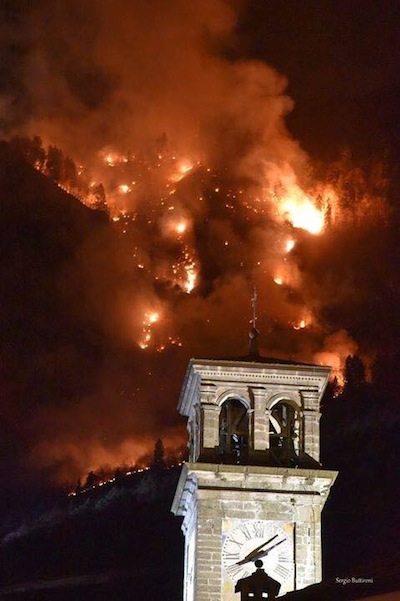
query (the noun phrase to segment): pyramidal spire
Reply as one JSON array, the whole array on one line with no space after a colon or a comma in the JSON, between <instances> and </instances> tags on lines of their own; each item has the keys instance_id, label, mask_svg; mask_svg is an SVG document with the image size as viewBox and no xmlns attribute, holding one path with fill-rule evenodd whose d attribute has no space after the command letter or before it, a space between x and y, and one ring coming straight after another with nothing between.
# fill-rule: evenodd
<instances>
[{"instance_id":1,"label":"pyramidal spire","mask_svg":"<svg viewBox=\"0 0 400 601\"><path fill-rule=\"evenodd\" d=\"M252 357L259 357L259 348L258 344L259 340L259 332L256 327L257 317L257 292L256 287L254 284L253 295L251 300L252 306L252 319L250 320L251 326L249 333L249 355Z\"/></svg>"}]
</instances>

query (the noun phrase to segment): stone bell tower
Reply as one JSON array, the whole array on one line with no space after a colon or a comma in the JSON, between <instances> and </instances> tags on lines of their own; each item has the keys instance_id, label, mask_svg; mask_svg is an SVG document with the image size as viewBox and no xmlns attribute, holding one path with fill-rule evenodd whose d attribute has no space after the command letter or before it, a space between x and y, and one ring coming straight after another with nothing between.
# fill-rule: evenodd
<instances>
[{"instance_id":1,"label":"stone bell tower","mask_svg":"<svg viewBox=\"0 0 400 601\"><path fill-rule=\"evenodd\" d=\"M319 462L319 437L320 401L328 380L330 368L261 357L257 351L257 331L254 324L250 355L240 358L212 359L192 359L189 363L178 406L180 413L187 416L189 462L184 465L171 510L183 519L182 527L185 537L184 601L240 601L235 589L238 581L251 575L255 570L254 561L261 560L266 573L281 584L280 595L321 581L321 512L337 473L323 469Z\"/></svg>"}]
</instances>

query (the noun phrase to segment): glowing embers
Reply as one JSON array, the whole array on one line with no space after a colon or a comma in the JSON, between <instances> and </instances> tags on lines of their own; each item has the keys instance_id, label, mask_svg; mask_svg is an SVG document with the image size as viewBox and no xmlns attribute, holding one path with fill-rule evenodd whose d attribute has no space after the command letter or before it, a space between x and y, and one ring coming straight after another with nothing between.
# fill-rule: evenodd
<instances>
[{"instance_id":1,"label":"glowing embers","mask_svg":"<svg viewBox=\"0 0 400 601\"><path fill-rule=\"evenodd\" d=\"M187 246L185 246L181 256L177 262L172 265L172 275L173 273L172 281L174 286L178 286L180 289L189 294L193 291L197 284L198 270L194 254Z\"/></svg>"},{"instance_id":2,"label":"glowing embers","mask_svg":"<svg viewBox=\"0 0 400 601\"><path fill-rule=\"evenodd\" d=\"M198 272L195 249L186 241L192 227L191 221L186 217L178 217L172 219L168 218L163 224L163 231L166 235L175 237L181 246L181 249L174 263L172 264L170 273L167 271L162 278L171 282L173 286L176 286L188 294L192 292L197 283ZM167 208L170 213L175 210L175 206L171 206Z\"/></svg>"},{"instance_id":3,"label":"glowing embers","mask_svg":"<svg viewBox=\"0 0 400 601\"><path fill-rule=\"evenodd\" d=\"M166 350L167 346L173 346L182 347L182 343L179 337L169 336L166 342L161 344L157 346L156 351L160 353Z\"/></svg>"},{"instance_id":4,"label":"glowing embers","mask_svg":"<svg viewBox=\"0 0 400 601\"><path fill-rule=\"evenodd\" d=\"M108 151L106 150L99 153L103 161L106 165L110 167L114 167L120 165L124 163L128 163L129 159L127 155L118 153L113 151Z\"/></svg>"},{"instance_id":5,"label":"glowing embers","mask_svg":"<svg viewBox=\"0 0 400 601\"><path fill-rule=\"evenodd\" d=\"M172 346L181 347L182 343L179 337L170 334L166 336L162 331L155 332L155 326L161 321L161 315L160 311L153 310L155 311L149 311L144 314L142 322L142 334L138 342L139 347L143 350L149 349L150 347L157 352L164 352L167 348Z\"/></svg>"},{"instance_id":6,"label":"glowing embers","mask_svg":"<svg viewBox=\"0 0 400 601\"><path fill-rule=\"evenodd\" d=\"M151 312L146 312L143 318L143 322L142 335L138 343L140 348L144 350L148 348L152 340L153 334L153 326L159 321L160 317L160 313L156 311L149 311Z\"/></svg>"}]
</instances>

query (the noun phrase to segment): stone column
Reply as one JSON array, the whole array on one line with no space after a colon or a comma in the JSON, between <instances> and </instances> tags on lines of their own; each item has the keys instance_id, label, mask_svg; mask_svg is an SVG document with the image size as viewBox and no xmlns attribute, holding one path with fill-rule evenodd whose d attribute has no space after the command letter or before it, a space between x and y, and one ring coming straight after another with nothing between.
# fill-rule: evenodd
<instances>
[{"instance_id":1,"label":"stone column","mask_svg":"<svg viewBox=\"0 0 400 601\"><path fill-rule=\"evenodd\" d=\"M219 411L217 406L213 405L202 405L203 415L203 428L202 432L203 436L203 448L215 448L219 443Z\"/></svg>"},{"instance_id":2,"label":"stone column","mask_svg":"<svg viewBox=\"0 0 400 601\"><path fill-rule=\"evenodd\" d=\"M253 437L254 445L254 450L259 451L265 451L269 446L269 416L266 411L266 405L265 390L253 389L252 391L254 398L254 414L253 423L254 433Z\"/></svg>"},{"instance_id":3,"label":"stone column","mask_svg":"<svg viewBox=\"0 0 400 601\"><path fill-rule=\"evenodd\" d=\"M319 462L320 455L319 450L319 433L320 429L319 424L321 413L315 410L303 409L304 419L304 451L309 455Z\"/></svg>"},{"instance_id":4,"label":"stone column","mask_svg":"<svg viewBox=\"0 0 400 601\"><path fill-rule=\"evenodd\" d=\"M219 410L215 400L215 386L208 384L202 384L201 391L201 397L202 421L201 425L202 443L203 448L213 448L219 444Z\"/></svg>"}]
</instances>

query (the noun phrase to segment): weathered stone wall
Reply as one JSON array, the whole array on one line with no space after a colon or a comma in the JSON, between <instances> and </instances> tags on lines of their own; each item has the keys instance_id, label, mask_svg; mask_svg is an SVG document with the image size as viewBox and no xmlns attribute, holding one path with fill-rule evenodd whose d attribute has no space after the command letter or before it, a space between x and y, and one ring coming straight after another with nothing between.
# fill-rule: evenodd
<instances>
[{"instance_id":1,"label":"weathered stone wall","mask_svg":"<svg viewBox=\"0 0 400 601\"><path fill-rule=\"evenodd\" d=\"M238 601L233 592L233 585L227 587L222 564L223 520L263 520L293 524L293 589L300 589L321 580L321 511L336 473L322 470L305 470L274 468L249 468L242 466L229 466L215 470L204 464L193 464L186 467L173 509L176 514L185 516L183 527L187 541L195 539L195 553L188 542L185 563L185 580L189 583L186 588L185 601Z\"/></svg>"},{"instance_id":2,"label":"weathered stone wall","mask_svg":"<svg viewBox=\"0 0 400 601\"><path fill-rule=\"evenodd\" d=\"M220 502L217 495L213 496L206 495L206 499L200 490L198 496L198 531L196 565L196 601L221 601L221 511Z\"/></svg>"}]
</instances>

